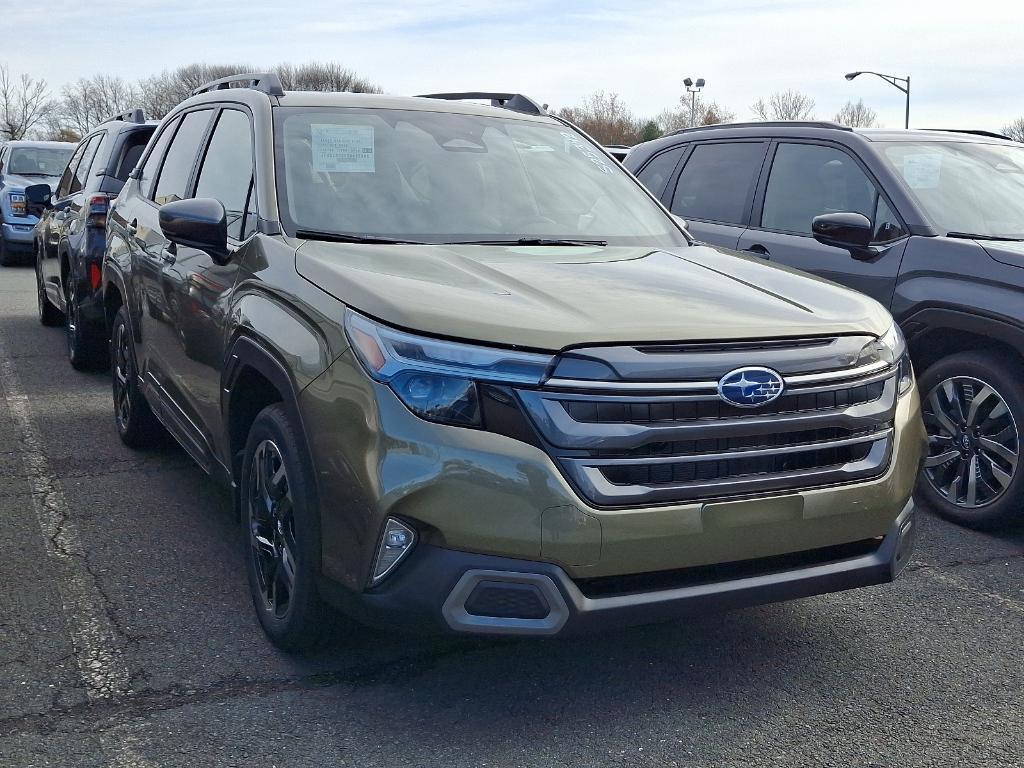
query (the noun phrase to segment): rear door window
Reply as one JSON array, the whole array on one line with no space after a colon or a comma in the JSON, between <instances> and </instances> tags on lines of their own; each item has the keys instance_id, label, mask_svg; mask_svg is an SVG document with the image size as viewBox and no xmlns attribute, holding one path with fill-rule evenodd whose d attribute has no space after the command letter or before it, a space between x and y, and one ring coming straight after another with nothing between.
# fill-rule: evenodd
<instances>
[{"instance_id":1,"label":"rear door window","mask_svg":"<svg viewBox=\"0 0 1024 768\"><path fill-rule=\"evenodd\" d=\"M63 198L70 194L70 190L75 177L76 171L88 142L82 142L72 156L66 168L58 185L56 198L59 199Z\"/></svg>"},{"instance_id":2,"label":"rear door window","mask_svg":"<svg viewBox=\"0 0 1024 768\"><path fill-rule=\"evenodd\" d=\"M766 146L764 142L735 142L696 145L679 176L671 202L671 212L689 220L699 220L738 225L746 224L755 186L763 160Z\"/></svg>"},{"instance_id":3,"label":"rear door window","mask_svg":"<svg viewBox=\"0 0 1024 768\"><path fill-rule=\"evenodd\" d=\"M155 180L167 146L174 135L181 120L176 118L162 130L152 150L148 155L141 171L140 182L140 188L145 197L151 197Z\"/></svg>"},{"instance_id":4,"label":"rear door window","mask_svg":"<svg viewBox=\"0 0 1024 768\"><path fill-rule=\"evenodd\" d=\"M160 171L153 195L153 201L159 205L186 198L188 194L188 185L202 141L206 133L213 111L207 109L188 113L184 117L169 147Z\"/></svg>"},{"instance_id":5,"label":"rear door window","mask_svg":"<svg viewBox=\"0 0 1024 768\"><path fill-rule=\"evenodd\" d=\"M80 162L74 172L70 187L69 194L74 194L82 190L88 182L88 175L100 143L102 140L102 134L97 134L91 138L86 146Z\"/></svg>"}]
</instances>

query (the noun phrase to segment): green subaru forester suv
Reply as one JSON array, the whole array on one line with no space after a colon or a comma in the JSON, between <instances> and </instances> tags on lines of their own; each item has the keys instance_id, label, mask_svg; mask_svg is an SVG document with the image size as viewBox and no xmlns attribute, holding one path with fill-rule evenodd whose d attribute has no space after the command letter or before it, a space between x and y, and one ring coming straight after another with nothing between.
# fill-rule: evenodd
<instances>
[{"instance_id":1,"label":"green subaru forester suv","mask_svg":"<svg viewBox=\"0 0 1024 768\"><path fill-rule=\"evenodd\" d=\"M420 631L550 636L653 621L891 581L906 563L914 543L912 492L925 440L913 375L899 330L879 303L834 284L698 243L612 157L573 126L520 95L471 93L412 98L359 94L285 93L273 75L245 75L206 85L166 116L109 216L104 272L116 423L123 441L137 447L165 429L212 475L233 486L241 519L248 576L260 621L273 642L292 651L314 644L329 619L328 604L359 620Z\"/></svg>"}]
</instances>

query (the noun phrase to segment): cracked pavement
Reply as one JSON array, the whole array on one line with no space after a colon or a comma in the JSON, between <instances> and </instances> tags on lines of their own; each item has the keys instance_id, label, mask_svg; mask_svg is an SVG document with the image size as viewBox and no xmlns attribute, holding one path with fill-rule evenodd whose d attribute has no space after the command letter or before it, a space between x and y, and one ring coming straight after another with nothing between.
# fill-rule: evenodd
<instances>
[{"instance_id":1,"label":"cracked pavement","mask_svg":"<svg viewBox=\"0 0 1024 768\"><path fill-rule=\"evenodd\" d=\"M1020 766L1024 758L1024 526L989 534L965 531L924 513L914 562L897 584L571 641L495 641L408 637L337 625L335 641L317 655L292 659L267 644L252 614L228 496L171 444L139 454L122 446L114 432L107 374L75 373L65 361L62 330L42 328L35 319L34 279L31 268L1 268L0 273L0 341L27 401L26 413L38 444L26 439L5 393L0 393L0 623L0 764L3 768L111 766L844 766ZM64 607L70 577L90 589L87 619L109 628L112 658L102 662L124 676L124 689L94 690L83 672L73 606ZM49 484L65 515L48 546L33 506L50 497Z\"/></svg>"}]
</instances>

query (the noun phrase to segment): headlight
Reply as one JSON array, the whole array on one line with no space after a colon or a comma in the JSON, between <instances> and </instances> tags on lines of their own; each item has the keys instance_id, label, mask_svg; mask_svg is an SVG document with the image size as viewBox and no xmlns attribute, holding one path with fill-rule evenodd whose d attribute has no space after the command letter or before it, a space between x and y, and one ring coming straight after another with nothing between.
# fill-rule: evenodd
<instances>
[{"instance_id":1,"label":"headlight","mask_svg":"<svg viewBox=\"0 0 1024 768\"><path fill-rule=\"evenodd\" d=\"M27 212L26 199L24 194L20 193L11 193L9 196L11 210L13 215L18 216L26 216Z\"/></svg>"},{"instance_id":2,"label":"headlight","mask_svg":"<svg viewBox=\"0 0 1024 768\"><path fill-rule=\"evenodd\" d=\"M898 395L904 395L914 385L914 377L912 365L909 357L905 340L901 331L895 321L884 335L875 342L875 346L880 358L890 363L898 365Z\"/></svg>"},{"instance_id":3,"label":"headlight","mask_svg":"<svg viewBox=\"0 0 1024 768\"><path fill-rule=\"evenodd\" d=\"M374 379L386 383L412 412L427 420L461 426L482 427L477 382L537 385L542 381L552 361L552 356L448 341L419 336L388 327L348 310L345 317L346 332L359 360Z\"/></svg>"}]
</instances>

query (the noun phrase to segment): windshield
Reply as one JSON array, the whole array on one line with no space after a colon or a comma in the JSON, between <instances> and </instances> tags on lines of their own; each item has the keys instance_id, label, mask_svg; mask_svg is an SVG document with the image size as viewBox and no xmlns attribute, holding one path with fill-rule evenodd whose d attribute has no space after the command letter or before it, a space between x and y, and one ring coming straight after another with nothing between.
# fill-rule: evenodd
<instances>
[{"instance_id":1,"label":"windshield","mask_svg":"<svg viewBox=\"0 0 1024 768\"><path fill-rule=\"evenodd\" d=\"M686 245L685 238L666 215L612 159L572 129L556 123L449 113L368 109L284 108L276 110L278 180L282 214L290 230L362 235L419 242L512 241L527 239L605 241L609 244L661 246Z\"/></svg>"},{"instance_id":2,"label":"windshield","mask_svg":"<svg viewBox=\"0 0 1024 768\"><path fill-rule=\"evenodd\" d=\"M12 149L7 172L12 174L23 175L58 176L62 174L75 147L63 148L41 147L20 147Z\"/></svg>"},{"instance_id":3,"label":"windshield","mask_svg":"<svg viewBox=\"0 0 1024 768\"><path fill-rule=\"evenodd\" d=\"M939 229L944 233L976 234L983 237L1010 238L1024 238L1024 147L970 142L887 142L883 152L885 159L902 178Z\"/></svg>"}]
</instances>

